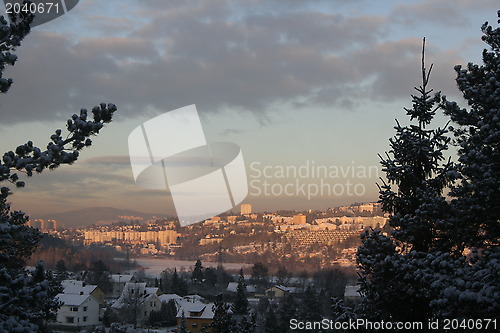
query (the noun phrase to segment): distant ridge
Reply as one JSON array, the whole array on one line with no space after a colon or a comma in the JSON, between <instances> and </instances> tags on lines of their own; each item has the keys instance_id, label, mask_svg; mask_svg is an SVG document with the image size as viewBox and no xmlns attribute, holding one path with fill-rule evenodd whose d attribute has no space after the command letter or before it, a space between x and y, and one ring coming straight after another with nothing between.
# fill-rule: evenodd
<instances>
[{"instance_id":1,"label":"distant ridge","mask_svg":"<svg viewBox=\"0 0 500 333\"><path fill-rule=\"evenodd\" d=\"M89 226L93 224L110 224L121 221L129 221L129 219L119 217L122 216L138 217L147 220L153 217L162 218L171 218L172 216L165 214L151 214L125 209L118 209L110 207L92 207L90 208L86 208L64 212L44 215L42 216L31 215L29 219L52 219L57 221L67 228L71 228L85 226Z\"/></svg>"}]
</instances>

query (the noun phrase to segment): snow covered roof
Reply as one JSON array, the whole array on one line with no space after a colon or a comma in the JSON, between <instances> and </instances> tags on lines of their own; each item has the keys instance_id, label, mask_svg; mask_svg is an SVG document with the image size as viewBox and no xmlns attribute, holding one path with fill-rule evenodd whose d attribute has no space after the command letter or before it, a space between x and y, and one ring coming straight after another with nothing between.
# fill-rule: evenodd
<instances>
[{"instance_id":1,"label":"snow covered roof","mask_svg":"<svg viewBox=\"0 0 500 333\"><path fill-rule=\"evenodd\" d=\"M67 279L69 280L64 280L61 282L61 286L62 284L63 288L65 288L69 286L78 286L83 287L83 281L73 280L71 280Z\"/></svg>"},{"instance_id":2,"label":"snow covered roof","mask_svg":"<svg viewBox=\"0 0 500 333\"><path fill-rule=\"evenodd\" d=\"M360 293L359 292L360 286L358 285L354 285L352 286L346 286L345 288L344 297L361 297Z\"/></svg>"},{"instance_id":3,"label":"snow covered roof","mask_svg":"<svg viewBox=\"0 0 500 333\"><path fill-rule=\"evenodd\" d=\"M133 275L115 274L113 274L110 276L111 282L115 282L125 283L129 282L133 279Z\"/></svg>"},{"instance_id":4,"label":"snow covered roof","mask_svg":"<svg viewBox=\"0 0 500 333\"><path fill-rule=\"evenodd\" d=\"M64 289L63 293L68 294L76 294L87 295L92 293L97 287L96 285L89 285L83 286L73 285L69 285L64 288Z\"/></svg>"},{"instance_id":5,"label":"snow covered roof","mask_svg":"<svg viewBox=\"0 0 500 333\"><path fill-rule=\"evenodd\" d=\"M205 300L202 296L194 294L192 295L188 295L184 296L184 299L190 301L194 302L195 301L200 301L200 302Z\"/></svg>"},{"instance_id":6,"label":"snow covered roof","mask_svg":"<svg viewBox=\"0 0 500 333\"><path fill-rule=\"evenodd\" d=\"M60 301L64 303L64 305L71 306L79 306L89 298L93 298L93 297L87 294L88 295L70 294L65 294L61 293L56 296L56 298Z\"/></svg>"},{"instance_id":7,"label":"snow covered roof","mask_svg":"<svg viewBox=\"0 0 500 333\"><path fill-rule=\"evenodd\" d=\"M112 308L119 309L126 305L130 303L130 298L126 295L121 294L123 295L111 305ZM148 293L144 294L140 294L138 295L140 304L144 304L152 298L157 298L158 300L158 296L155 294ZM135 296L130 296L133 297Z\"/></svg>"},{"instance_id":8,"label":"snow covered roof","mask_svg":"<svg viewBox=\"0 0 500 333\"><path fill-rule=\"evenodd\" d=\"M275 287L283 291L291 293L295 293L297 288L293 287L288 287L281 285L276 285L273 287Z\"/></svg>"},{"instance_id":9,"label":"snow covered roof","mask_svg":"<svg viewBox=\"0 0 500 333\"><path fill-rule=\"evenodd\" d=\"M147 293L154 294L158 294L159 290L159 288L157 287L146 287L145 289Z\"/></svg>"},{"instance_id":10,"label":"snow covered roof","mask_svg":"<svg viewBox=\"0 0 500 333\"><path fill-rule=\"evenodd\" d=\"M173 299L173 300L178 301L182 300L183 298L180 296L176 294L163 294L157 297L162 301L160 302L162 302L166 303Z\"/></svg>"},{"instance_id":11,"label":"snow covered roof","mask_svg":"<svg viewBox=\"0 0 500 333\"><path fill-rule=\"evenodd\" d=\"M127 282L119 298L112 306L114 308L120 308L127 303L130 298L136 295L142 299L142 301L145 301L152 297L153 295L158 298L157 295L159 288L155 287L146 287L146 283Z\"/></svg>"},{"instance_id":12,"label":"snow covered roof","mask_svg":"<svg viewBox=\"0 0 500 333\"><path fill-rule=\"evenodd\" d=\"M212 319L214 318L214 313L212 309L215 303L203 303L199 301L195 301L193 302L185 300L181 300L179 303L179 309L177 313L177 317L181 317L183 312L185 317L188 318ZM191 315L191 313L195 313L195 315Z\"/></svg>"}]
</instances>

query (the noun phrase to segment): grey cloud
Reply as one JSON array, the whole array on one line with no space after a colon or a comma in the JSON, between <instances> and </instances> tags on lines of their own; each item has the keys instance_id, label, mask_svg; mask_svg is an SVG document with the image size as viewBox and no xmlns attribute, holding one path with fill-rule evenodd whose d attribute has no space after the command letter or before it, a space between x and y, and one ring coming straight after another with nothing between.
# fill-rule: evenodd
<instances>
[{"instance_id":1,"label":"grey cloud","mask_svg":"<svg viewBox=\"0 0 500 333\"><path fill-rule=\"evenodd\" d=\"M8 73L15 81L11 91L0 99L4 123L60 118L66 118L83 107L90 108L99 102L112 102L117 104L120 110L115 119L131 117L148 112L160 112L195 103L201 112L214 112L223 109L250 111L264 120L271 108L283 105L299 107L316 106L351 107L377 96L392 98L406 97L408 93L406 86L414 84L414 74L404 74L410 65L418 69L419 43L404 40L388 43L379 42L387 32L387 23L382 17L368 16L348 17L343 15L322 13L315 10L312 2L308 2L306 10L292 10L304 6L296 2L286 11L251 11L247 5L242 11L242 2L213 1L157 2L144 1L141 16L150 18L146 24L129 27L128 38L118 37L84 38L75 43L67 37L53 33L33 32L18 51L19 63ZM111 24L117 27L128 25L119 20ZM263 1L253 0L258 6L265 6ZM271 2L273 9L279 8L278 2ZM161 11L154 7L162 3Z\"/></svg>"},{"instance_id":2,"label":"grey cloud","mask_svg":"<svg viewBox=\"0 0 500 333\"><path fill-rule=\"evenodd\" d=\"M384 101L391 101L397 98L409 98L411 94L415 93L413 87L420 85L421 81L421 61L422 39L413 38L392 42L379 43L369 50L361 50L353 55L353 60L364 76L370 80L370 84L366 88L366 94L375 100ZM426 65L428 69L433 62L433 68L429 85L448 94L457 94L454 76L453 65L463 61L455 51L441 51L427 41L426 50Z\"/></svg>"},{"instance_id":3,"label":"grey cloud","mask_svg":"<svg viewBox=\"0 0 500 333\"><path fill-rule=\"evenodd\" d=\"M498 0L439 0L441 1L428 0L424 1L411 3L401 3L397 4L390 16L396 22L414 26L427 22L444 26L452 26L459 27L471 24L467 16L469 11L474 11L494 8L498 7Z\"/></svg>"},{"instance_id":4,"label":"grey cloud","mask_svg":"<svg viewBox=\"0 0 500 333\"><path fill-rule=\"evenodd\" d=\"M426 2L412 3L404 3L398 4L391 15L391 16L396 22L409 25L416 25L421 24L424 22L429 22L436 23L440 25L445 25L460 26L468 23L467 17L463 13L460 7L456 5L456 2L442 1L424 1Z\"/></svg>"}]
</instances>

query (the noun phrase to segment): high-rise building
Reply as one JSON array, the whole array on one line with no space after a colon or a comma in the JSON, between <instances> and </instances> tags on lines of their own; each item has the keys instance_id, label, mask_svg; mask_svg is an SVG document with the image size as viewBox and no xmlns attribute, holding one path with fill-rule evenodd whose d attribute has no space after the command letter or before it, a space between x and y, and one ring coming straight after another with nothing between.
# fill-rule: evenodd
<instances>
[{"instance_id":1,"label":"high-rise building","mask_svg":"<svg viewBox=\"0 0 500 333\"><path fill-rule=\"evenodd\" d=\"M252 209L251 204L242 204L241 207L241 215L248 215L252 213Z\"/></svg>"},{"instance_id":2,"label":"high-rise building","mask_svg":"<svg viewBox=\"0 0 500 333\"><path fill-rule=\"evenodd\" d=\"M293 216L292 220L292 224L299 225L297 224L302 224L306 223L306 216L302 214L298 214L298 215Z\"/></svg>"}]
</instances>

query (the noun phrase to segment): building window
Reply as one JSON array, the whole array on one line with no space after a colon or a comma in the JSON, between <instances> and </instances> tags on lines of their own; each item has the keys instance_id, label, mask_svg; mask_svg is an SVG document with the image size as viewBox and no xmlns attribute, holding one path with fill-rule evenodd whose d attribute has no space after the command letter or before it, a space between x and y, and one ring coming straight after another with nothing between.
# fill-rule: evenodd
<instances>
[{"instance_id":1,"label":"building window","mask_svg":"<svg viewBox=\"0 0 500 333\"><path fill-rule=\"evenodd\" d=\"M74 323L74 317L66 317L66 323Z\"/></svg>"},{"instance_id":2,"label":"building window","mask_svg":"<svg viewBox=\"0 0 500 333\"><path fill-rule=\"evenodd\" d=\"M76 312L78 311L78 307L71 307L71 311Z\"/></svg>"},{"instance_id":3,"label":"building window","mask_svg":"<svg viewBox=\"0 0 500 333\"><path fill-rule=\"evenodd\" d=\"M192 327L194 328L198 327L198 324L196 323L192 323Z\"/></svg>"},{"instance_id":4,"label":"building window","mask_svg":"<svg viewBox=\"0 0 500 333\"><path fill-rule=\"evenodd\" d=\"M86 312L88 307L86 306L84 306L83 309L84 312Z\"/></svg>"},{"instance_id":5,"label":"building window","mask_svg":"<svg viewBox=\"0 0 500 333\"><path fill-rule=\"evenodd\" d=\"M83 322L86 322L87 320L87 316L84 316L83 318Z\"/></svg>"}]
</instances>

